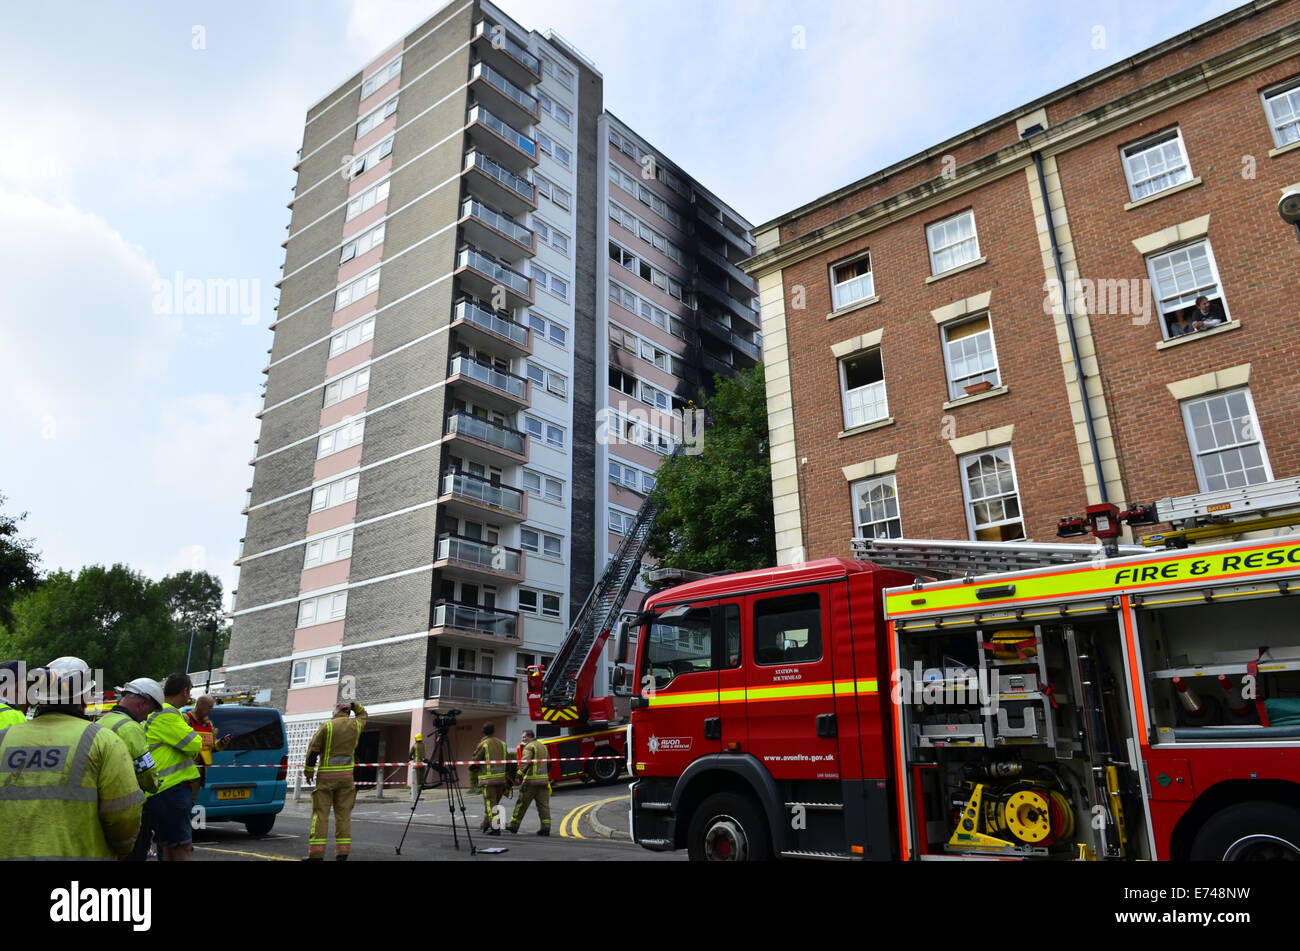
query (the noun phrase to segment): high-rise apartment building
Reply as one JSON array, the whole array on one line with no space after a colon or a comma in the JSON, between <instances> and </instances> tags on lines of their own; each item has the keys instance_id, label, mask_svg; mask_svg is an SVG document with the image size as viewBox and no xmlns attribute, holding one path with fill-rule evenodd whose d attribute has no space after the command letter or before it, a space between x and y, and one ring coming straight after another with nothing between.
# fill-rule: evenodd
<instances>
[{"instance_id":1,"label":"high-rise apartment building","mask_svg":"<svg viewBox=\"0 0 1300 951\"><path fill-rule=\"evenodd\" d=\"M462 751L490 719L513 740L526 719L523 670L553 653L676 437L678 410L708 387L712 375L755 364L761 352L755 283L735 265L754 253L747 223L604 108L601 75L563 39L526 30L489 3L476 1L447 5L312 107L306 117L249 499L227 680L267 688L286 715L294 759L346 685L373 717L360 751L364 760L404 758L412 735L429 730L432 708L463 709L456 741Z\"/></svg>"}]
</instances>

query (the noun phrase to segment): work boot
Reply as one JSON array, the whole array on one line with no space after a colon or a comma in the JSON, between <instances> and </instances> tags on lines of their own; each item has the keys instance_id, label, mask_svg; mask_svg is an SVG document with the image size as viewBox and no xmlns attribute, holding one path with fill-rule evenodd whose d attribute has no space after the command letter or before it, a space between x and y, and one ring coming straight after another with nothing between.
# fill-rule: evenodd
<instances>
[{"instance_id":1,"label":"work boot","mask_svg":"<svg viewBox=\"0 0 1300 951\"><path fill-rule=\"evenodd\" d=\"M512 823L506 827L508 831L513 834L518 834L518 824Z\"/></svg>"},{"instance_id":2,"label":"work boot","mask_svg":"<svg viewBox=\"0 0 1300 951\"><path fill-rule=\"evenodd\" d=\"M550 828L544 827L537 832L537 835L542 836L550 836Z\"/></svg>"},{"instance_id":3,"label":"work boot","mask_svg":"<svg viewBox=\"0 0 1300 951\"><path fill-rule=\"evenodd\" d=\"M486 834L489 836L501 836L501 829L492 828L492 829L487 830Z\"/></svg>"},{"instance_id":4,"label":"work boot","mask_svg":"<svg viewBox=\"0 0 1300 951\"><path fill-rule=\"evenodd\" d=\"M335 860L341 862L349 860L349 854L345 853L346 854L339 854L335 856Z\"/></svg>"}]
</instances>

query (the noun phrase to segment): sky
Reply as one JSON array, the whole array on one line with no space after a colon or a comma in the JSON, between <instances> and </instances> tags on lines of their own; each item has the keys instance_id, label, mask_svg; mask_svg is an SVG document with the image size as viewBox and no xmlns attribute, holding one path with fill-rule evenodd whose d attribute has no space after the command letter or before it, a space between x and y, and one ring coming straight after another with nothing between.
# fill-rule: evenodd
<instances>
[{"instance_id":1,"label":"sky","mask_svg":"<svg viewBox=\"0 0 1300 951\"><path fill-rule=\"evenodd\" d=\"M147 0L113 4L52 2L7 6L0 40L0 319L0 488L6 514L28 513L21 532L35 540L44 571L122 562L154 578L183 569L210 570L233 589L260 397L296 160L306 110L378 53L444 5L440 0L227 0L219 5ZM658 0L653 5L572 0L500 0L499 5L527 29L553 29L595 62L605 78L605 105L752 222L761 223L1233 8L1229 0L1080 0L1065 5L1031 0Z\"/></svg>"}]
</instances>

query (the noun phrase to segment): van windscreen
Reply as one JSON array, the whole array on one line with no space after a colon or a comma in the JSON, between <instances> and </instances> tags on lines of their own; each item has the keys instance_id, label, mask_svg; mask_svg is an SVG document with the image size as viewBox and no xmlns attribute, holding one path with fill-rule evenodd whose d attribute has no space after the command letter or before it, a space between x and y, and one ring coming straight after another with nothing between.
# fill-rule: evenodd
<instances>
[{"instance_id":1,"label":"van windscreen","mask_svg":"<svg viewBox=\"0 0 1300 951\"><path fill-rule=\"evenodd\" d=\"M280 715L274 710L246 707L216 706L210 714L218 738L229 734L234 738L226 750L275 750L285 747L285 738Z\"/></svg>"}]
</instances>

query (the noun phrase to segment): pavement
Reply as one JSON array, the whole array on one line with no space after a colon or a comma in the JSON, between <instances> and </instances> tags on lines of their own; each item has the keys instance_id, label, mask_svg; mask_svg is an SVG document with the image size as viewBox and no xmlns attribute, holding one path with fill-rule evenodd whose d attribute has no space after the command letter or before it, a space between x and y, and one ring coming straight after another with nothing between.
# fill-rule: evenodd
<instances>
[{"instance_id":1,"label":"pavement","mask_svg":"<svg viewBox=\"0 0 1300 951\"><path fill-rule=\"evenodd\" d=\"M406 789L390 789L382 801L371 791L361 793L353 813L352 861L571 861L685 861L685 853L652 853L631 843L628 826L629 793L625 784L606 786L574 785L555 789L551 797L552 833L546 837L535 835L540 823L532 807L516 835L487 836L478 831L484 813L481 796L464 791L462 804L454 799L450 811L445 790L424 791L415 812ZM311 808L309 794L299 802L287 802L270 835L254 839L237 823L214 823L195 833L195 861L300 861L306 854ZM399 855L396 850L409 818L410 826ZM504 801L511 810L517 799ZM497 847L503 852L483 852Z\"/></svg>"}]
</instances>

